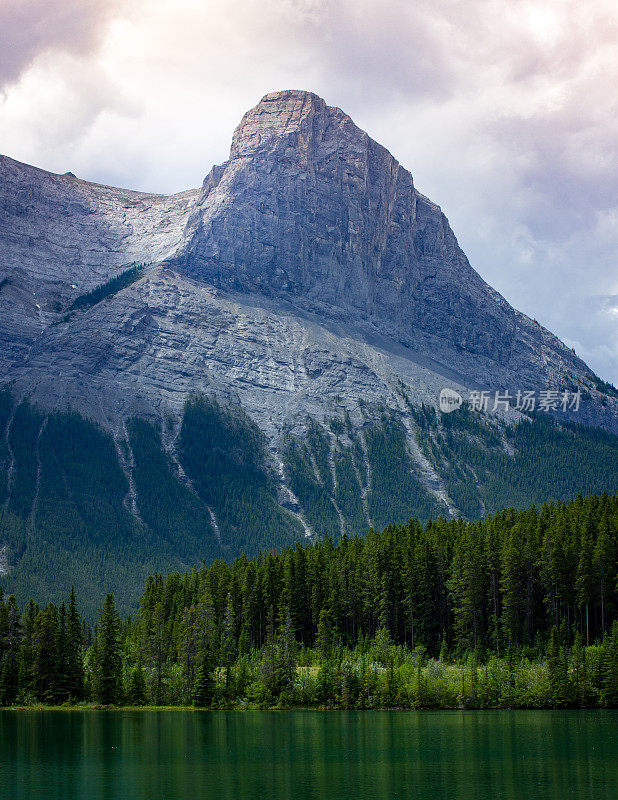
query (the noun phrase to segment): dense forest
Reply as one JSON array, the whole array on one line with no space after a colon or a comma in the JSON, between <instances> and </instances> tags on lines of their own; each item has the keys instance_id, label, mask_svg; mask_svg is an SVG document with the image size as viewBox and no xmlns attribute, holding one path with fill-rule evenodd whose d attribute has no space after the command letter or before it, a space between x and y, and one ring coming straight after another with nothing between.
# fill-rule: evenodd
<instances>
[{"instance_id":1,"label":"dense forest","mask_svg":"<svg viewBox=\"0 0 618 800\"><path fill-rule=\"evenodd\" d=\"M520 511L508 509L477 523L440 520L423 524L415 520L369 532L365 538L342 536L336 544L329 538L230 562L220 559L183 574L155 575L146 580L138 615L121 620L111 594L107 596L93 629L79 615L74 591L65 603L38 607L32 600L21 612L13 596L0 599L0 704L86 702L102 704L193 704L200 707L521 707L618 705L618 496L602 495Z\"/></svg>"},{"instance_id":2,"label":"dense forest","mask_svg":"<svg viewBox=\"0 0 618 800\"><path fill-rule=\"evenodd\" d=\"M410 405L405 416L384 408L360 406L353 424L348 415L320 423L307 417L303 436L284 435L275 455L257 425L240 409L198 394L187 400L181 417L131 418L113 434L75 412L45 412L26 400L18 402L7 386L0 393L0 579L23 607L31 595L60 604L74 583L85 616L93 623L100 597L112 590L121 615L137 611L142 583L153 573L182 572L204 561L231 560L244 552L249 558L272 546L281 551L306 538L306 528L316 540L328 535L334 542L417 517L422 523L453 515L469 521L490 516L505 508L524 509L534 503L570 501L579 492L586 495L618 492L618 437L605 431L557 424L544 416L512 426L464 408L451 414L439 414L431 407ZM428 481L411 449L414 441L434 472ZM439 481L450 500L450 509L434 491Z\"/></svg>"}]
</instances>

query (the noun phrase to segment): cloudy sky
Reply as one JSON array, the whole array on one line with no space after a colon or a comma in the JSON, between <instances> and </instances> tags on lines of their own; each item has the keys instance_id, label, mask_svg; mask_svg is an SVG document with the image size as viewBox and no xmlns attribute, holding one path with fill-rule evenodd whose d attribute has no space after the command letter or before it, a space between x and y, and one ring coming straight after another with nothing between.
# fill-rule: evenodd
<instances>
[{"instance_id":1,"label":"cloudy sky","mask_svg":"<svg viewBox=\"0 0 618 800\"><path fill-rule=\"evenodd\" d=\"M88 180L159 192L172 192L200 184L212 164L226 160L233 129L244 112L269 91L287 88L311 89L345 111L412 171L417 187L442 206L473 266L513 304L554 331L605 378L618 384L618 8L614 0L305 0L0 0L0 153L57 172L71 171Z\"/></svg>"}]
</instances>

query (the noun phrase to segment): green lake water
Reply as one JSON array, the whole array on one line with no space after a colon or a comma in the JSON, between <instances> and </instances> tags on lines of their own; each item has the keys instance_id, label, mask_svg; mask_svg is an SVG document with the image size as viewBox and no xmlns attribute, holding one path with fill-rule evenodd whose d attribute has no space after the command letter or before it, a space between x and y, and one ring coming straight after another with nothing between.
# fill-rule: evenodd
<instances>
[{"instance_id":1,"label":"green lake water","mask_svg":"<svg viewBox=\"0 0 618 800\"><path fill-rule=\"evenodd\" d=\"M275 800L414 798L418 800L542 800L546 799L618 800L618 711L505 712L355 712L69 711L0 711L0 798L39 800L140 800L186 799Z\"/></svg>"}]
</instances>

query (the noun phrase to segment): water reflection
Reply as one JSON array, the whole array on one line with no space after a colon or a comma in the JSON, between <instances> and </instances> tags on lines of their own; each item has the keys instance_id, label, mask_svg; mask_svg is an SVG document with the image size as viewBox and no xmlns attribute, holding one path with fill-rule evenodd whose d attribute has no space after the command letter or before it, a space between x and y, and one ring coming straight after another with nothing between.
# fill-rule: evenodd
<instances>
[{"instance_id":1,"label":"water reflection","mask_svg":"<svg viewBox=\"0 0 618 800\"><path fill-rule=\"evenodd\" d=\"M273 799L331 800L357 798L383 800L394 798L481 800L567 799L614 800L618 797L618 712L300 712L160 712L138 711L100 712L0 712L0 798L31 798L107 800L134 798L204 798L216 800Z\"/></svg>"}]
</instances>

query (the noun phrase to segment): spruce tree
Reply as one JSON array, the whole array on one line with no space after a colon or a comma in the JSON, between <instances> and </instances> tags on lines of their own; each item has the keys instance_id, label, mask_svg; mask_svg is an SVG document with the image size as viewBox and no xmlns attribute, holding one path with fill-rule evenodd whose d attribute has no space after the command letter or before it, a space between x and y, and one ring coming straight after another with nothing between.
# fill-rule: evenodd
<instances>
[{"instance_id":1,"label":"spruce tree","mask_svg":"<svg viewBox=\"0 0 618 800\"><path fill-rule=\"evenodd\" d=\"M162 682L163 670L167 656L167 634L165 616L163 605L161 602L157 602L152 613L146 623L146 641L148 658L156 673L157 678L155 703L160 703L162 696Z\"/></svg>"},{"instance_id":2,"label":"spruce tree","mask_svg":"<svg viewBox=\"0 0 618 800\"><path fill-rule=\"evenodd\" d=\"M235 625L235 619L233 601L231 592L228 594L221 636L220 658L221 664L225 671L225 691L226 697L229 697L231 676L231 667L235 659L237 648Z\"/></svg>"},{"instance_id":3,"label":"spruce tree","mask_svg":"<svg viewBox=\"0 0 618 800\"><path fill-rule=\"evenodd\" d=\"M561 641L560 633L556 627L552 627L546 653L546 658L549 681L549 697L551 704L555 706L563 703L566 699L567 685L567 675L565 658Z\"/></svg>"},{"instance_id":4,"label":"spruce tree","mask_svg":"<svg viewBox=\"0 0 618 800\"><path fill-rule=\"evenodd\" d=\"M616 707L618 704L618 620L615 620L610 633L606 634L601 651L601 695L603 703L611 707Z\"/></svg>"},{"instance_id":5,"label":"spruce tree","mask_svg":"<svg viewBox=\"0 0 618 800\"><path fill-rule=\"evenodd\" d=\"M94 666L95 672L94 688L96 700L105 705L118 703L121 697L121 673L122 665L121 661L120 636L121 625L112 594L108 594L100 612L97 637L97 662Z\"/></svg>"},{"instance_id":6,"label":"spruce tree","mask_svg":"<svg viewBox=\"0 0 618 800\"><path fill-rule=\"evenodd\" d=\"M193 604L189 608L185 608L182 613L179 652L180 659L186 679L186 691L189 699L193 698L193 693L196 674L198 667L199 645L199 640L196 621L196 610Z\"/></svg>"},{"instance_id":7,"label":"spruce tree","mask_svg":"<svg viewBox=\"0 0 618 800\"><path fill-rule=\"evenodd\" d=\"M214 672L219 655L219 636L214 606L210 591L206 591L198 604L196 611L196 621L199 634L199 646L198 667L193 690L193 704L198 707L208 707L212 704L215 688Z\"/></svg>"},{"instance_id":8,"label":"spruce tree","mask_svg":"<svg viewBox=\"0 0 618 800\"><path fill-rule=\"evenodd\" d=\"M67 625L67 617L65 604L62 602L59 611L58 659L57 674L57 694L59 702L64 702L68 700L70 695L68 687L68 648Z\"/></svg>"},{"instance_id":9,"label":"spruce tree","mask_svg":"<svg viewBox=\"0 0 618 800\"><path fill-rule=\"evenodd\" d=\"M35 630L36 620L39 612L38 607L32 599L29 600L23 620L23 634L19 657L19 682L20 692L25 699L35 695L36 691L35 672Z\"/></svg>"},{"instance_id":10,"label":"spruce tree","mask_svg":"<svg viewBox=\"0 0 618 800\"><path fill-rule=\"evenodd\" d=\"M137 663L134 667L131 673L127 694L127 704L136 706L144 705L146 701L146 684L143 669L140 663Z\"/></svg>"},{"instance_id":11,"label":"spruce tree","mask_svg":"<svg viewBox=\"0 0 618 800\"><path fill-rule=\"evenodd\" d=\"M0 705L9 703L15 700L18 692L19 680L19 651L21 640L21 619L14 595L10 595L5 605L5 611L3 621L3 631L0 637L0 660L3 664L0 670Z\"/></svg>"},{"instance_id":12,"label":"spruce tree","mask_svg":"<svg viewBox=\"0 0 618 800\"><path fill-rule=\"evenodd\" d=\"M58 609L53 603L49 603L37 616L35 621L33 641L34 651L34 664L33 668L35 689L38 699L46 703L56 703L60 697L60 681L59 644L60 633Z\"/></svg>"},{"instance_id":13,"label":"spruce tree","mask_svg":"<svg viewBox=\"0 0 618 800\"><path fill-rule=\"evenodd\" d=\"M279 692L286 691L291 691L294 681L296 673L296 663L298 648L295 636L290 610L287 606L282 615L282 619L280 623L277 646L277 680Z\"/></svg>"},{"instance_id":14,"label":"spruce tree","mask_svg":"<svg viewBox=\"0 0 618 800\"><path fill-rule=\"evenodd\" d=\"M74 588L72 586L70 595L66 626L66 650L65 654L66 686L69 697L75 700L82 700L84 693L83 639L82 624L77 606Z\"/></svg>"}]
</instances>

